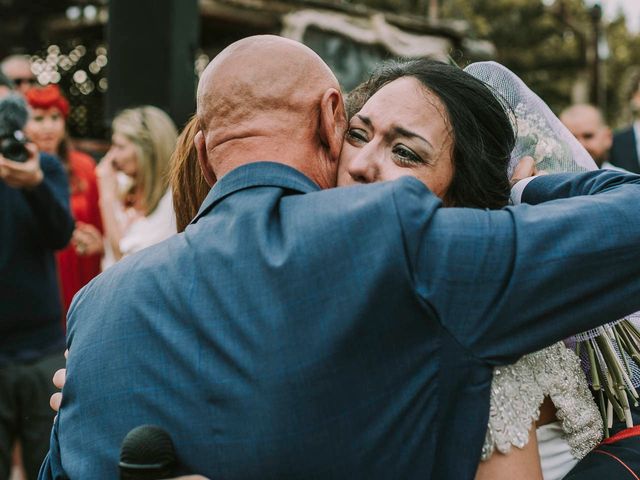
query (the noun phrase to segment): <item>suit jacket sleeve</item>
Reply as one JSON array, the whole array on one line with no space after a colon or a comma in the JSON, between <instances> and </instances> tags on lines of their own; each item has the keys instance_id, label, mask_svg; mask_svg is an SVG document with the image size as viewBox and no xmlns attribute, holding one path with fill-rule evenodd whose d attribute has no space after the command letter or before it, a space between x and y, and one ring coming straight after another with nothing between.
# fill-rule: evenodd
<instances>
[{"instance_id":1,"label":"suit jacket sleeve","mask_svg":"<svg viewBox=\"0 0 640 480\"><path fill-rule=\"evenodd\" d=\"M578 175L572 173L567 173L536 177L525 186L520 202L533 205L549 201L580 196L596 195L615 191L626 184L635 185L640 185L640 176L633 174L611 170L596 170Z\"/></svg>"},{"instance_id":2,"label":"suit jacket sleeve","mask_svg":"<svg viewBox=\"0 0 640 480\"><path fill-rule=\"evenodd\" d=\"M545 202L535 206L523 205L492 211L469 209L443 208L438 200L416 181L405 180L406 188L395 190L395 202L402 227L406 252L417 292L429 313L438 317L445 328L475 356L493 364L511 363L522 355L542 348L573 334L619 318L640 309L640 183L635 175L589 173L579 175L551 175L534 181L525 189L524 201ZM590 194L589 198L563 198L577 194Z\"/></svg>"},{"instance_id":3,"label":"suit jacket sleeve","mask_svg":"<svg viewBox=\"0 0 640 480\"><path fill-rule=\"evenodd\" d=\"M68 480L68 477L62 467L59 442L58 441L58 418L55 419L52 430L50 442L50 449L44 460L39 472L38 480Z\"/></svg>"},{"instance_id":4,"label":"suit jacket sleeve","mask_svg":"<svg viewBox=\"0 0 640 480\"><path fill-rule=\"evenodd\" d=\"M23 190L26 199L37 221L41 234L42 241L49 247L53 249L60 249L65 247L71 238L74 226L74 221L70 211L68 178L58 160L45 154L41 154L40 161L44 177L42 182L32 190Z\"/></svg>"}]
</instances>

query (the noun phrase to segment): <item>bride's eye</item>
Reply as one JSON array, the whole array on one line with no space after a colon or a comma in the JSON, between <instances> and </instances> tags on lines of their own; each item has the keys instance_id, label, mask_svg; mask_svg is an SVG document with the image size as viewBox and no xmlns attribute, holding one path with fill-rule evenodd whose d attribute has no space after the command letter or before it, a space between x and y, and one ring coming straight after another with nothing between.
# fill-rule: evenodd
<instances>
[{"instance_id":1,"label":"bride's eye","mask_svg":"<svg viewBox=\"0 0 640 480\"><path fill-rule=\"evenodd\" d=\"M363 144L369 142L368 137L366 131L358 128L350 128L347 133L347 137L352 143L359 144Z\"/></svg>"},{"instance_id":2,"label":"bride's eye","mask_svg":"<svg viewBox=\"0 0 640 480\"><path fill-rule=\"evenodd\" d=\"M392 152L393 157L396 162L401 166L405 166L409 167L424 164L424 160L418 155L406 146L400 144L393 147Z\"/></svg>"}]
</instances>

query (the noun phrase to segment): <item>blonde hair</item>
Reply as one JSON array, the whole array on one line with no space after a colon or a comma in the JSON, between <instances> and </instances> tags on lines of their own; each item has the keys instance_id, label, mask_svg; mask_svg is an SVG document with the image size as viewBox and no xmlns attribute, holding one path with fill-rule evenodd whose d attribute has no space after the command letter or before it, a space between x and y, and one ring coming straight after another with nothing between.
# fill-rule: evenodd
<instances>
[{"instance_id":1,"label":"blonde hair","mask_svg":"<svg viewBox=\"0 0 640 480\"><path fill-rule=\"evenodd\" d=\"M200 130L197 117L193 116L185 126L177 141L176 148L170 160L169 181L172 190L174 211L176 216L177 231L182 232L195 216L200 206L210 189L200 169L195 148L194 141L196 134Z\"/></svg>"},{"instance_id":2,"label":"blonde hair","mask_svg":"<svg viewBox=\"0 0 640 480\"><path fill-rule=\"evenodd\" d=\"M167 190L167 177L169 166L169 160L176 146L177 131L173 122L165 112L155 106L143 106L124 110L115 117L112 123L113 132L124 136L132 142L136 148L138 165L138 172L134 188L140 193L147 216L154 211Z\"/></svg>"}]
</instances>

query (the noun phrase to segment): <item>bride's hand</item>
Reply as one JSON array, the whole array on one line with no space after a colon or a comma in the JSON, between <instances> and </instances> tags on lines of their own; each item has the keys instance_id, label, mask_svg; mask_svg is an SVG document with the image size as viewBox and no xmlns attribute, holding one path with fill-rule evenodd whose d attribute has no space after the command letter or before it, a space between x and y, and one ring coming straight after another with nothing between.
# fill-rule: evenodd
<instances>
[{"instance_id":1,"label":"bride's hand","mask_svg":"<svg viewBox=\"0 0 640 480\"><path fill-rule=\"evenodd\" d=\"M56 371L53 377L52 382L61 391L66 381L66 368L64 368ZM50 398L50 405L53 410L57 413L59 411L62 398L62 392L55 392ZM65 350L64 355L65 359L68 359L68 350Z\"/></svg>"},{"instance_id":2,"label":"bride's hand","mask_svg":"<svg viewBox=\"0 0 640 480\"><path fill-rule=\"evenodd\" d=\"M549 174L545 170L537 170L534 158L530 156L524 156L518 163L511 178L510 182L512 187L519 181L529 177Z\"/></svg>"}]
</instances>

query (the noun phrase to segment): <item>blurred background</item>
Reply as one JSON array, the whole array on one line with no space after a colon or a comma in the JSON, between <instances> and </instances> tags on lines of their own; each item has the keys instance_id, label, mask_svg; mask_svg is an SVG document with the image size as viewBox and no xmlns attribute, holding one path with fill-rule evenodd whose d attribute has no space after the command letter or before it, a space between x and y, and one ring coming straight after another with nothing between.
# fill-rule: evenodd
<instances>
[{"instance_id":1,"label":"blurred background","mask_svg":"<svg viewBox=\"0 0 640 480\"><path fill-rule=\"evenodd\" d=\"M13 54L29 54L39 84L58 83L69 96L72 107L68 125L72 137L85 149L98 154L107 144L110 121L119 110L132 105L153 104L165 109L181 127L194 109L194 93L198 75L217 52L238 38L261 33L275 33L302 41L318 52L336 72L346 91L368 76L371 66L383 58L428 56L451 60L463 66L473 61L495 59L514 71L557 112L571 103L588 102L600 106L611 126L621 126L632 119L628 110L628 80L640 66L640 1L634 0L175 0L0 0L0 59Z\"/></svg>"}]
</instances>

